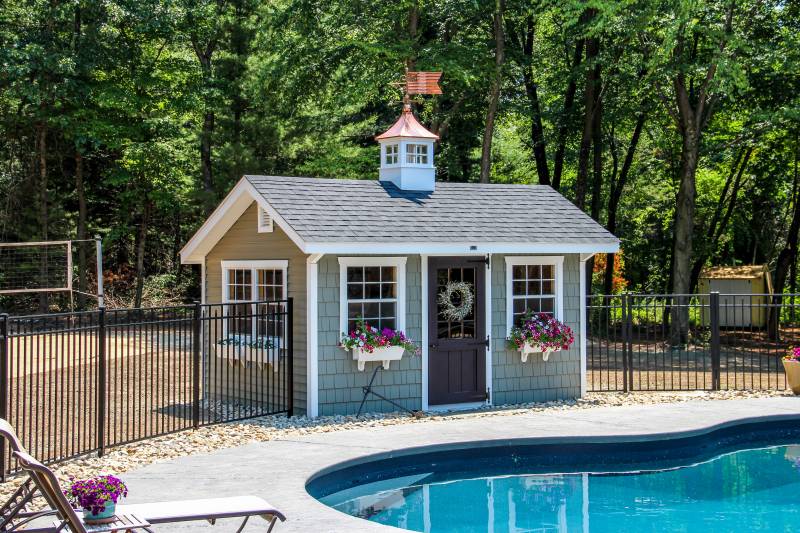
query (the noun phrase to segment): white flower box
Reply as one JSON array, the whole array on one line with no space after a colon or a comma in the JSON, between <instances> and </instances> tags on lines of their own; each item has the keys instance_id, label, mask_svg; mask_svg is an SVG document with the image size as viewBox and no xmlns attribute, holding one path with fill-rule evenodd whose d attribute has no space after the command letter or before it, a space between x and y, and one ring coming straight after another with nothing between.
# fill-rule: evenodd
<instances>
[{"instance_id":1,"label":"white flower box","mask_svg":"<svg viewBox=\"0 0 800 533\"><path fill-rule=\"evenodd\" d=\"M526 344L520 350L522 363L527 362L528 356L533 353L541 353L543 361L548 361L549 357L551 353L561 351L562 349L561 347L549 348L543 348Z\"/></svg>"},{"instance_id":2,"label":"white flower box","mask_svg":"<svg viewBox=\"0 0 800 533\"><path fill-rule=\"evenodd\" d=\"M405 351L403 346L376 347L371 354L360 348L353 349L353 359L358 361L358 371L364 371L366 362L382 362L384 369L388 369L391 361L400 361Z\"/></svg>"}]
</instances>

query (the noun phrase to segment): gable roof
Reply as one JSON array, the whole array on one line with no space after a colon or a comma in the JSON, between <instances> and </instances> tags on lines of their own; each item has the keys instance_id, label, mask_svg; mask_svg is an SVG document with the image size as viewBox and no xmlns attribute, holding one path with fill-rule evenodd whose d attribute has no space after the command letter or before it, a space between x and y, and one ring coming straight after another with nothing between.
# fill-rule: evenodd
<instances>
[{"instance_id":1,"label":"gable roof","mask_svg":"<svg viewBox=\"0 0 800 533\"><path fill-rule=\"evenodd\" d=\"M243 197L245 193L258 203L305 253L411 253L604 253L618 251L619 240L549 186L532 185L453 183L437 182L435 192L402 191L391 183L374 180L356 180L248 175L242 179L181 252L183 262L199 262L244 210Z\"/></svg>"}]
</instances>

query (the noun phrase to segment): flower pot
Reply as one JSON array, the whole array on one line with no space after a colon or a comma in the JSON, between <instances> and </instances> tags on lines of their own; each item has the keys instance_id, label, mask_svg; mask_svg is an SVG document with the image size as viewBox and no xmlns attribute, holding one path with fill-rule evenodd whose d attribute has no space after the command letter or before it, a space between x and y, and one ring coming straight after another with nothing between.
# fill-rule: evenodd
<instances>
[{"instance_id":1,"label":"flower pot","mask_svg":"<svg viewBox=\"0 0 800 533\"><path fill-rule=\"evenodd\" d=\"M549 348L544 348L537 346L528 345L524 345L520 350L522 363L527 362L528 356L533 353L542 353L542 361L548 361L549 357L551 353L561 351L562 349L561 347Z\"/></svg>"},{"instance_id":2,"label":"flower pot","mask_svg":"<svg viewBox=\"0 0 800 533\"><path fill-rule=\"evenodd\" d=\"M789 387L795 395L800 395L800 361L788 360L784 359L782 362L784 367L787 380Z\"/></svg>"},{"instance_id":3,"label":"flower pot","mask_svg":"<svg viewBox=\"0 0 800 533\"><path fill-rule=\"evenodd\" d=\"M95 514L88 510L84 509L83 514L84 520L87 524L113 521L115 515L116 503L112 501L107 501L104 508L100 513Z\"/></svg>"},{"instance_id":4,"label":"flower pot","mask_svg":"<svg viewBox=\"0 0 800 533\"><path fill-rule=\"evenodd\" d=\"M382 362L384 369L388 369L391 361L399 361L402 357L405 351L404 347L400 346L390 346L386 347L380 347L376 348L370 353L359 348L353 349L353 359L358 361L358 371L364 371L366 362Z\"/></svg>"}]
</instances>

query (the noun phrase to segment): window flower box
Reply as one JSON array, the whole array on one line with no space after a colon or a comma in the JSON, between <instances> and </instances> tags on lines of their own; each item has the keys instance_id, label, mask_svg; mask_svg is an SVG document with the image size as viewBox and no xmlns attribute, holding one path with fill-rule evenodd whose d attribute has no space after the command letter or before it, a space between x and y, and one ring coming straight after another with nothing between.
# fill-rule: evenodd
<instances>
[{"instance_id":1,"label":"window flower box","mask_svg":"<svg viewBox=\"0 0 800 533\"><path fill-rule=\"evenodd\" d=\"M564 324L548 313L534 313L530 311L523 315L521 325L514 326L511 330L508 342L510 348L520 351L521 359L523 363L527 362L529 355L533 353L541 353L543 361L548 361L551 353L569 349L574 341L574 335L570 327Z\"/></svg>"},{"instance_id":2,"label":"window flower box","mask_svg":"<svg viewBox=\"0 0 800 533\"><path fill-rule=\"evenodd\" d=\"M381 362L384 369L388 369L391 361L400 361L405 352L417 353L417 346L405 336L403 332L387 328L379 330L359 320L354 329L342 337L340 343L341 347L352 352L353 358L358 364L358 371L364 371L366 362Z\"/></svg>"},{"instance_id":3,"label":"window flower box","mask_svg":"<svg viewBox=\"0 0 800 533\"><path fill-rule=\"evenodd\" d=\"M523 363L527 362L529 354L542 353L542 361L548 361L551 353L561 351L563 347L547 347L533 346L527 344L520 348L521 360Z\"/></svg>"},{"instance_id":4,"label":"window flower box","mask_svg":"<svg viewBox=\"0 0 800 533\"><path fill-rule=\"evenodd\" d=\"M387 346L373 349L373 351L369 352L361 348L352 349L353 359L358 361L358 371L364 371L366 362L381 362L384 369L388 369L391 361L400 361L406 349L402 346Z\"/></svg>"},{"instance_id":5,"label":"window flower box","mask_svg":"<svg viewBox=\"0 0 800 533\"><path fill-rule=\"evenodd\" d=\"M282 338L277 336L258 336L229 334L215 342L218 346L216 353L219 358L228 359L231 364L245 365L251 363L258 365L260 369L267 365L271 366L274 372L278 372L280 367L279 363L281 359L285 358L285 349Z\"/></svg>"}]
</instances>

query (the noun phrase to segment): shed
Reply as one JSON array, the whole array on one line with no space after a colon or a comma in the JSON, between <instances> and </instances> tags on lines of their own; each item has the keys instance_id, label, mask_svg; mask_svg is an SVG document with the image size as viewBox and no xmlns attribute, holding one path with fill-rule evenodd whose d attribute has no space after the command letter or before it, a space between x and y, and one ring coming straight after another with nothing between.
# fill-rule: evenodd
<instances>
[{"instance_id":1,"label":"shed","mask_svg":"<svg viewBox=\"0 0 800 533\"><path fill-rule=\"evenodd\" d=\"M579 397L586 390L586 261L596 253L616 253L620 241L549 185L449 183L435 181L434 151L436 135L423 128L407 105L397 123L378 139L381 162L374 180L245 175L180 252L183 263L200 264L203 302L245 306L267 286L275 298L293 297L293 355L295 408L311 416L356 413L371 371L376 375L373 390L409 409L448 409ZM529 310L551 314L574 329L576 344L543 362L542 356L526 363L519 352L510 351L505 340L513 324ZM379 328L403 331L418 344L420 353L383 361L383 372L375 370L381 360L368 363L338 346L360 318ZM455 285L467 289L470 303L460 316L449 314L439 295ZM370 411L395 410L398 404L370 400L364 407ZM245 322L237 337L259 337L255 322Z\"/></svg>"},{"instance_id":2,"label":"shed","mask_svg":"<svg viewBox=\"0 0 800 533\"><path fill-rule=\"evenodd\" d=\"M767 265L744 265L742 266L719 266L709 267L703 270L699 278L698 291L702 294L713 292L720 292L720 327L765 327L767 323L769 297L773 292L769 269Z\"/></svg>"}]
</instances>

